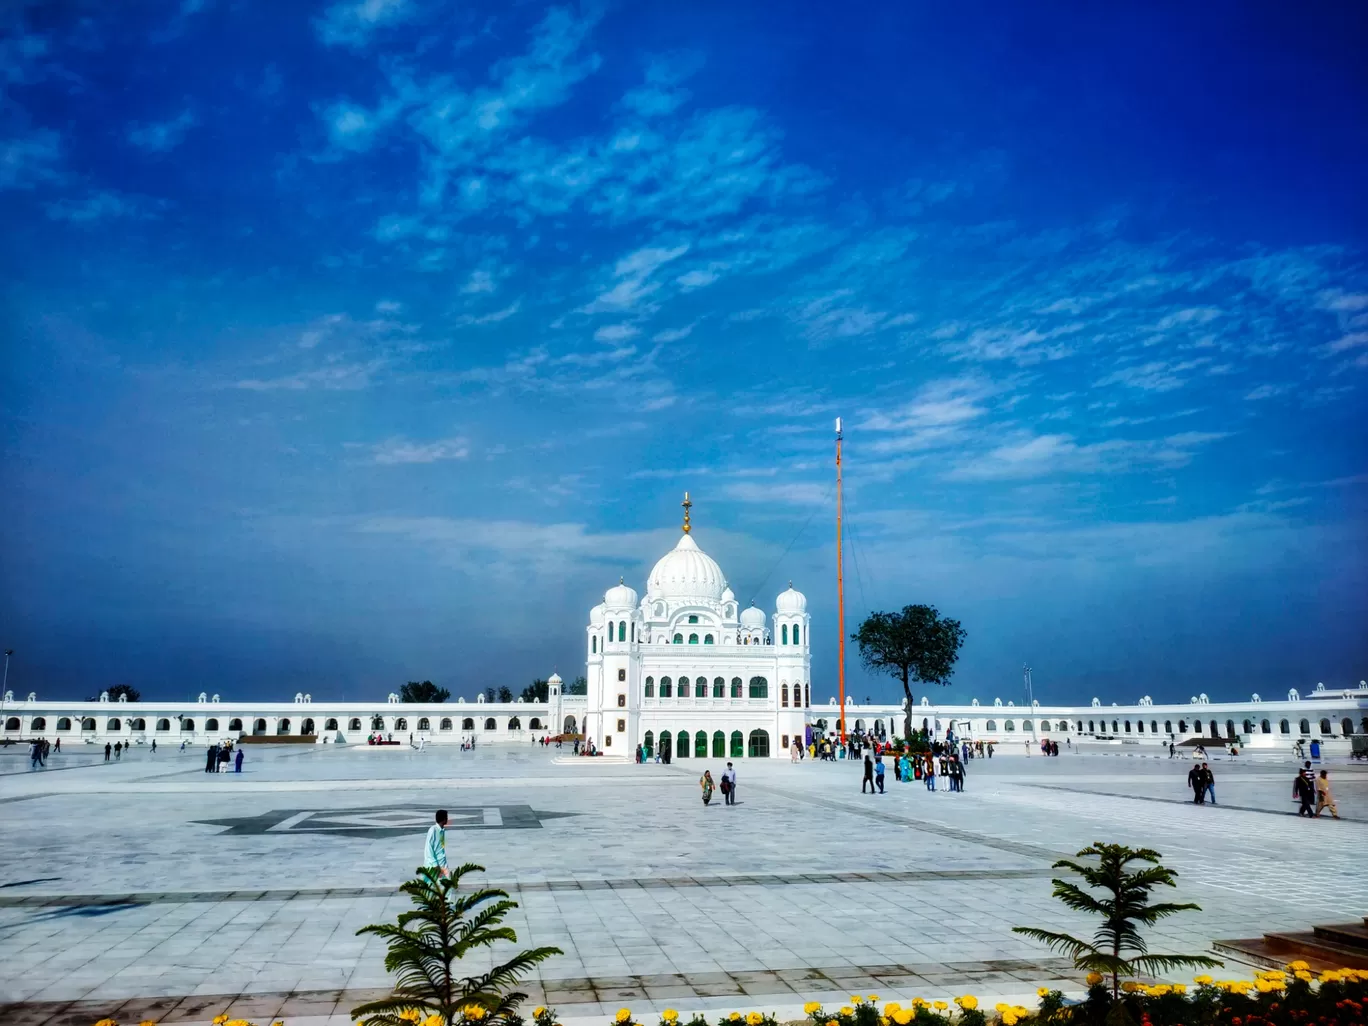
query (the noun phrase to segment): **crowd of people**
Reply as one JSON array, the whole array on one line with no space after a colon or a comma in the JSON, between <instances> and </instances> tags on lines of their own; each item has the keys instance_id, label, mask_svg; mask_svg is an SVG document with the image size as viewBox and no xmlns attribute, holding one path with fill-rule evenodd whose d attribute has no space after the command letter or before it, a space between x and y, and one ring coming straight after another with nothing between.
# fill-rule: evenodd
<instances>
[{"instance_id":1,"label":"crowd of people","mask_svg":"<svg viewBox=\"0 0 1368 1026\"><path fill-rule=\"evenodd\" d=\"M205 773L221 773L232 772L241 773L244 757L242 748L229 739L218 743L212 743L207 747Z\"/></svg>"}]
</instances>

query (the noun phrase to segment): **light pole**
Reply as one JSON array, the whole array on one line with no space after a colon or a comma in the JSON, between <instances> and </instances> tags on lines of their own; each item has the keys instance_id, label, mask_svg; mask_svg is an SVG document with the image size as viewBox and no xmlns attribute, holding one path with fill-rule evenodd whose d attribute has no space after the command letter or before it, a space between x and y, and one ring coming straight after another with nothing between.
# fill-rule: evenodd
<instances>
[{"instance_id":1,"label":"light pole","mask_svg":"<svg viewBox=\"0 0 1368 1026\"><path fill-rule=\"evenodd\" d=\"M1036 715L1034 709L1032 675L1032 668L1028 665L1023 665L1023 672L1028 708L1030 712L1032 727L1033 741L1038 736Z\"/></svg>"},{"instance_id":2,"label":"light pole","mask_svg":"<svg viewBox=\"0 0 1368 1026\"><path fill-rule=\"evenodd\" d=\"M0 695L7 691L7 684L8 666L10 658L14 652L13 648L4 650L5 661L4 666L3 683L0 687Z\"/></svg>"}]
</instances>

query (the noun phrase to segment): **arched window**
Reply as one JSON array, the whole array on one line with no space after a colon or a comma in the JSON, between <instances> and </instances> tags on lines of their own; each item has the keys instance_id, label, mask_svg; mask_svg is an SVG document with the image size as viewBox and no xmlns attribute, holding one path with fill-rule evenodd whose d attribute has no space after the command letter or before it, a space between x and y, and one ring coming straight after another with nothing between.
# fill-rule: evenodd
<instances>
[{"instance_id":1,"label":"arched window","mask_svg":"<svg viewBox=\"0 0 1368 1026\"><path fill-rule=\"evenodd\" d=\"M1095 732L1095 721L1089 721L1089 727L1088 725L1089 732Z\"/></svg>"},{"instance_id":2,"label":"arched window","mask_svg":"<svg viewBox=\"0 0 1368 1026\"><path fill-rule=\"evenodd\" d=\"M781 625L781 644L786 645L788 644L788 624Z\"/></svg>"},{"instance_id":3,"label":"arched window","mask_svg":"<svg viewBox=\"0 0 1368 1026\"><path fill-rule=\"evenodd\" d=\"M494 718L490 717L485 719L483 729L487 731L491 731L496 730L496 723Z\"/></svg>"},{"instance_id":4,"label":"arched window","mask_svg":"<svg viewBox=\"0 0 1368 1026\"><path fill-rule=\"evenodd\" d=\"M46 721L45 717L40 716L34 718L31 724L31 729L38 731L42 731L46 729ZM1350 721L1346 719L1345 723L1350 725L1346 729L1346 733L1352 733L1352 725Z\"/></svg>"},{"instance_id":5,"label":"arched window","mask_svg":"<svg viewBox=\"0 0 1368 1026\"><path fill-rule=\"evenodd\" d=\"M793 642L796 646L801 643L800 638L801 630L800 626L795 624L793 627Z\"/></svg>"},{"instance_id":6,"label":"arched window","mask_svg":"<svg viewBox=\"0 0 1368 1026\"><path fill-rule=\"evenodd\" d=\"M734 677L731 681L731 698L741 698L743 683L741 677Z\"/></svg>"},{"instance_id":7,"label":"arched window","mask_svg":"<svg viewBox=\"0 0 1368 1026\"><path fill-rule=\"evenodd\" d=\"M1181 719L1178 723L1178 733L1187 733L1187 725L1186 721Z\"/></svg>"},{"instance_id":8,"label":"arched window","mask_svg":"<svg viewBox=\"0 0 1368 1026\"><path fill-rule=\"evenodd\" d=\"M180 730L192 732L195 730L195 721L192 719L182 719L180 722Z\"/></svg>"},{"instance_id":9,"label":"arched window","mask_svg":"<svg viewBox=\"0 0 1368 1026\"><path fill-rule=\"evenodd\" d=\"M284 718L279 721L277 732L278 735L288 735L290 731L290 721L288 718Z\"/></svg>"},{"instance_id":10,"label":"arched window","mask_svg":"<svg viewBox=\"0 0 1368 1026\"><path fill-rule=\"evenodd\" d=\"M1158 727L1157 720L1151 720L1151 731L1154 733L1158 733Z\"/></svg>"},{"instance_id":11,"label":"arched window","mask_svg":"<svg viewBox=\"0 0 1368 1026\"><path fill-rule=\"evenodd\" d=\"M1342 720L1341 725L1342 734L1345 736L1349 736L1353 734L1353 724L1350 718L1347 717ZM39 721L35 721L37 724Z\"/></svg>"},{"instance_id":12,"label":"arched window","mask_svg":"<svg viewBox=\"0 0 1368 1026\"><path fill-rule=\"evenodd\" d=\"M535 731L543 729L540 718L534 717L530 719L529 725L529 729Z\"/></svg>"},{"instance_id":13,"label":"arched window","mask_svg":"<svg viewBox=\"0 0 1368 1026\"><path fill-rule=\"evenodd\" d=\"M667 698L673 697L673 687L671 677L662 677L660 684L660 698Z\"/></svg>"},{"instance_id":14,"label":"arched window","mask_svg":"<svg viewBox=\"0 0 1368 1026\"><path fill-rule=\"evenodd\" d=\"M688 642L690 644L699 644L699 637L697 633L692 633L689 635Z\"/></svg>"},{"instance_id":15,"label":"arched window","mask_svg":"<svg viewBox=\"0 0 1368 1026\"><path fill-rule=\"evenodd\" d=\"M710 633L705 634L703 643L706 645L710 645L714 644L714 636Z\"/></svg>"},{"instance_id":16,"label":"arched window","mask_svg":"<svg viewBox=\"0 0 1368 1026\"><path fill-rule=\"evenodd\" d=\"M118 731L122 729L122 724L120 718L108 718L106 730L111 731ZM13 729L18 729L17 721Z\"/></svg>"},{"instance_id":17,"label":"arched window","mask_svg":"<svg viewBox=\"0 0 1368 1026\"><path fill-rule=\"evenodd\" d=\"M644 684L644 697L649 698L654 697L655 691L655 687L654 678L651 676L646 676Z\"/></svg>"},{"instance_id":18,"label":"arched window","mask_svg":"<svg viewBox=\"0 0 1368 1026\"><path fill-rule=\"evenodd\" d=\"M1164 729L1166 733L1173 733L1172 722L1170 721L1165 721Z\"/></svg>"},{"instance_id":19,"label":"arched window","mask_svg":"<svg viewBox=\"0 0 1368 1026\"><path fill-rule=\"evenodd\" d=\"M1033 729L1032 721L1028 720L1023 721L1022 728L1023 731L1029 731Z\"/></svg>"},{"instance_id":20,"label":"arched window","mask_svg":"<svg viewBox=\"0 0 1368 1026\"><path fill-rule=\"evenodd\" d=\"M697 624L699 621L697 614L690 614L687 618L687 624Z\"/></svg>"},{"instance_id":21,"label":"arched window","mask_svg":"<svg viewBox=\"0 0 1368 1026\"><path fill-rule=\"evenodd\" d=\"M1323 735L1330 735L1333 733L1331 725L1331 721L1327 718L1323 718L1320 722L1320 733Z\"/></svg>"},{"instance_id":22,"label":"arched window","mask_svg":"<svg viewBox=\"0 0 1368 1026\"><path fill-rule=\"evenodd\" d=\"M1136 722L1137 733L1144 733L1144 724L1142 720Z\"/></svg>"},{"instance_id":23,"label":"arched window","mask_svg":"<svg viewBox=\"0 0 1368 1026\"><path fill-rule=\"evenodd\" d=\"M993 720L988 720L986 726L986 730L990 732L995 732L997 729L996 722Z\"/></svg>"},{"instance_id":24,"label":"arched window","mask_svg":"<svg viewBox=\"0 0 1368 1026\"><path fill-rule=\"evenodd\" d=\"M66 717L60 717L57 722L56 729L58 731L67 731L71 730L72 722L70 718Z\"/></svg>"},{"instance_id":25,"label":"arched window","mask_svg":"<svg viewBox=\"0 0 1368 1026\"><path fill-rule=\"evenodd\" d=\"M713 679L712 690L712 697L716 699L720 699L725 697L725 679L721 677L717 677Z\"/></svg>"},{"instance_id":26,"label":"arched window","mask_svg":"<svg viewBox=\"0 0 1368 1026\"><path fill-rule=\"evenodd\" d=\"M676 633L673 637L673 644L683 644L683 635L680 633Z\"/></svg>"},{"instance_id":27,"label":"arched window","mask_svg":"<svg viewBox=\"0 0 1368 1026\"><path fill-rule=\"evenodd\" d=\"M627 640L627 630L625 621L620 621L618 627L618 642L624 642Z\"/></svg>"},{"instance_id":28,"label":"arched window","mask_svg":"<svg viewBox=\"0 0 1368 1026\"><path fill-rule=\"evenodd\" d=\"M1124 729L1126 733L1132 732L1132 725L1130 720L1126 720L1124 723Z\"/></svg>"},{"instance_id":29,"label":"arched window","mask_svg":"<svg viewBox=\"0 0 1368 1026\"><path fill-rule=\"evenodd\" d=\"M691 752L691 740L689 732L685 731L680 731L677 736L675 744L675 758L686 758L690 756Z\"/></svg>"},{"instance_id":30,"label":"arched window","mask_svg":"<svg viewBox=\"0 0 1368 1026\"><path fill-rule=\"evenodd\" d=\"M1290 734L1290 725L1288 719L1281 719L1279 725L1281 734Z\"/></svg>"},{"instance_id":31,"label":"arched window","mask_svg":"<svg viewBox=\"0 0 1368 1026\"><path fill-rule=\"evenodd\" d=\"M698 758L706 758L708 755L708 735L706 731L700 730L694 736L694 756Z\"/></svg>"},{"instance_id":32,"label":"arched window","mask_svg":"<svg viewBox=\"0 0 1368 1026\"><path fill-rule=\"evenodd\" d=\"M325 721L325 730L330 731L335 731L339 729L339 721L334 718L330 718Z\"/></svg>"},{"instance_id":33,"label":"arched window","mask_svg":"<svg viewBox=\"0 0 1368 1026\"><path fill-rule=\"evenodd\" d=\"M371 725L370 729L373 731L380 731L384 729L384 721L381 715L376 714L371 717Z\"/></svg>"},{"instance_id":34,"label":"arched window","mask_svg":"<svg viewBox=\"0 0 1368 1026\"><path fill-rule=\"evenodd\" d=\"M810 708L810 684L804 684L804 708Z\"/></svg>"},{"instance_id":35,"label":"arched window","mask_svg":"<svg viewBox=\"0 0 1368 1026\"><path fill-rule=\"evenodd\" d=\"M311 718L306 718L303 722L301 728L301 736L316 736L316 730L315 721Z\"/></svg>"},{"instance_id":36,"label":"arched window","mask_svg":"<svg viewBox=\"0 0 1368 1026\"><path fill-rule=\"evenodd\" d=\"M1119 733L1119 729L1117 721L1113 719L1112 724L1112 733L1114 734Z\"/></svg>"},{"instance_id":37,"label":"arched window","mask_svg":"<svg viewBox=\"0 0 1368 1026\"><path fill-rule=\"evenodd\" d=\"M1308 719L1302 718L1299 723L1300 735L1310 735L1310 724Z\"/></svg>"},{"instance_id":38,"label":"arched window","mask_svg":"<svg viewBox=\"0 0 1368 1026\"><path fill-rule=\"evenodd\" d=\"M407 719L404 717L399 717L395 719L394 729L400 731L404 731L408 729Z\"/></svg>"},{"instance_id":39,"label":"arched window","mask_svg":"<svg viewBox=\"0 0 1368 1026\"><path fill-rule=\"evenodd\" d=\"M667 758L673 755L673 737L671 731L661 731L659 738L661 756Z\"/></svg>"},{"instance_id":40,"label":"arched window","mask_svg":"<svg viewBox=\"0 0 1368 1026\"><path fill-rule=\"evenodd\" d=\"M768 692L768 686L767 679L762 676L754 676L750 679L749 686L749 697L755 699L760 699L767 698Z\"/></svg>"},{"instance_id":41,"label":"arched window","mask_svg":"<svg viewBox=\"0 0 1368 1026\"><path fill-rule=\"evenodd\" d=\"M597 654L597 634L591 636L591 653Z\"/></svg>"},{"instance_id":42,"label":"arched window","mask_svg":"<svg viewBox=\"0 0 1368 1026\"><path fill-rule=\"evenodd\" d=\"M677 695L681 698L687 698L691 697L691 687L689 678L687 676L679 677Z\"/></svg>"},{"instance_id":43,"label":"arched window","mask_svg":"<svg viewBox=\"0 0 1368 1026\"><path fill-rule=\"evenodd\" d=\"M20 719L17 717L10 717L5 720L5 725L4 729L7 731L18 731L20 728Z\"/></svg>"},{"instance_id":44,"label":"arched window","mask_svg":"<svg viewBox=\"0 0 1368 1026\"><path fill-rule=\"evenodd\" d=\"M577 723L576 718L572 715L567 715L565 718L563 728L566 733L577 733Z\"/></svg>"},{"instance_id":45,"label":"arched window","mask_svg":"<svg viewBox=\"0 0 1368 1026\"><path fill-rule=\"evenodd\" d=\"M1215 738L1219 738L1219 728L1216 720L1210 721L1211 737Z\"/></svg>"},{"instance_id":46,"label":"arched window","mask_svg":"<svg viewBox=\"0 0 1368 1026\"><path fill-rule=\"evenodd\" d=\"M785 708L789 707L789 687L787 683L783 683L781 686L781 707Z\"/></svg>"},{"instance_id":47,"label":"arched window","mask_svg":"<svg viewBox=\"0 0 1368 1026\"><path fill-rule=\"evenodd\" d=\"M520 717L514 716L509 719L508 724L508 730L520 730L521 728Z\"/></svg>"},{"instance_id":48,"label":"arched window","mask_svg":"<svg viewBox=\"0 0 1368 1026\"><path fill-rule=\"evenodd\" d=\"M654 733L649 730L645 732L643 739L643 753L646 758L652 758L654 751Z\"/></svg>"},{"instance_id":49,"label":"arched window","mask_svg":"<svg viewBox=\"0 0 1368 1026\"><path fill-rule=\"evenodd\" d=\"M751 731L748 740L748 757L757 758L769 757L769 736L767 732L758 728Z\"/></svg>"},{"instance_id":50,"label":"arched window","mask_svg":"<svg viewBox=\"0 0 1368 1026\"><path fill-rule=\"evenodd\" d=\"M353 718L349 720L348 731L360 731L362 727L360 718Z\"/></svg>"},{"instance_id":51,"label":"arched window","mask_svg":"<svg viewBox=\"0 0 1368 1026\"><path fill-rule=\"evenodd\" d=\"M241 732L243 729L242 719L238 718L232 718L229 723L229 732ZM142 721L135 721L135 729L142 729L141 725Z\"/></svg>"},{"instance_id":52,"label":"arched window","mask_svg":"<svg viewBox=\"0 0 1368 1026\"><path fill-rule=\"evenodd\" d=\"M219 721L215 718L211 718L206 721L205 726L206 732L215 732L219 730Z\"/></svg>"},{"instance_id":53,"label":"arched window","mask_svg":"<svg viewBox=\"0 0 1368 1026\"><path fill-rule=\"evenodd\" d=\"M1226 725L1226 735L1228 739L1232 739L1236 737L1235 725L1233 720L1227 720Z\"/></svg>"},{"instance_id":54,"label":"arched window","mask_svg":"<svg viewBox=\"0 0 1368 1026\"><path fill-rule=\"evenodd\" d=\"M474 719L469 717L462 720L462 730L474 730Z\"/></svg>"},{"instance_id":55,"label":"arched window","mask_svg":"<svg viewBox=\"0 0 1368 1026\"><path fill-rule=\"evenodd\" d=\"M739 758L744 756L744 739L740 730L734 730L730 736L730 757L735 758Z\"/></svg>"},{"instance_id":56,"label":"arched window","mask_svg":"<svg viewBox=\"0 0 1368 1026\"><path fill-rule=\"evenodd\" d=\"M451 718L442 718L439 723L439 730L444 731L450 731L453 727L453 722Z\"/></svg>"},{"instance_id":57,"label":"arched window","mask_svg":"<svg viewBox=\"0 0 1368 1026\"><path fill-rule=\"evenodd\" d=\"M722 731L718 730L712 734L712 756L715 758L725 758L726 752L726 736Z\"/></svg>"},{"instance_id":58,"label":"arched window","mask_svg":"<svg viewBox=\"0 0 1368 1026\"><path fill-rule=\"evenodd\" d=\"M1269 719L1262 719L1260 725L1261 733L1267 734L1271 734L1271 725Z\"/></svg>"},{"instance_id":59,"label":"arched window","mask_svg":"<svg viewBox=\"0 0 1368 1026\"><path fill-rule=\"evenodd\" d=\"M266 721L264 718L257 718L254 723L253 734L264 734L267 728ZM158 729L162 729L159 724Z\"/></svg>"},{"instance_id":60,"label":"arched window","mask_svg":"<svg viewBox=\"0 0 1368 1026\"><path fill-rule=\"evenodd\" d=\"M1015 726L1014 721L1010 720L1006 720L1004 727L1007 732L1015 732Z\"/></svg>"},{"instance_id":61,"label":"arched window","mask_svg":"<svg viewBox=\"0 0 1368 1026\"><path fill-rule=\"evenodd\" d=\"M95 718L87 717L81 719L81 730L95 731L96 727L96 723Z\"/></svg>"},{"instance_id":62,"label":"arched window","mask_svg":"<svg viewBox=\"0 0 1368 1026\"><path fill-rule=\"evenodd\" d=\"M430 731L431 729L430 719L426 717L421 717L417 723L417 730L422 731Z\"/></svg>"}]
</instances>

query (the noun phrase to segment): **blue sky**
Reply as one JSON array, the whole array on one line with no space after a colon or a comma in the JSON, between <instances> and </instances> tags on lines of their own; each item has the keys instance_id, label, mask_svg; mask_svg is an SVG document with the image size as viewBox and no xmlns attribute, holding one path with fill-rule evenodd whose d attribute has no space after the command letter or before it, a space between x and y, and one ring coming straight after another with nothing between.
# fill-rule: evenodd
<instances>
[{"instance_id":1,"label":"blue sky","mask_svg":"<svg viewBox=\"0 0 1368 1026\"><path fill-rule=\"evenodd\" d=\"M1368 359L1365 20L1358 4L1033 5L618 4L563 6L352 0L317 5L189 0L81 16L72 5L9 5L0 29L0 218L4 234L0 627L16 691L76 697L125 680L153 697L380 696L405 679L432 678L460 693L581 669L586 611L620 574L640 589L652 562L676 540L681 492L692 492L697 541L722 563L738 595L769 607L790 578L811 599L815 698L835 689L832 418L847 423L848 627L867 611L929 601L963 621L969 637L950 698L1017 699L1025 660L1043 700L1233 697L1368 677L1368 458L1364 417ZM854 694L894 695L851 663Z\"/></svg>"}]
</instances>

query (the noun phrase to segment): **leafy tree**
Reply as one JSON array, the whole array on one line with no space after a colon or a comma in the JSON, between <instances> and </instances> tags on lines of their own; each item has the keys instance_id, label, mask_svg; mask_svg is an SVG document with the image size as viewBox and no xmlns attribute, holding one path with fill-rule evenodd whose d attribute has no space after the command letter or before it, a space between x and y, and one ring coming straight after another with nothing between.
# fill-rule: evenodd
<instances>
[{"instance_id":1,"label":"leafy tree","mask_svg":"<svg viewBox=\"0 0 1368 1026\"><path fill-rule=\"evenodd\" d=\"M400 914L395 924L369 924L356 932L382 937L388 946L385 969L398 977L390 997L356 1006L350 1014L366 1026L411 1026L404 1014L438 1015L445 1024L477 1021L483 1026L506 1026L519 1020L516 1010L527 994L512 990L520 978L546 959L563 951L552 946L523 950L508 961L468 977L457 976L457 963L478 949L490 947L499 941L517 942L515 930L501 924L506 913L519 906L502 889L484 888L459 894L460 879L468 872L484 872L484 867L468 863L456 868L444 879L436 868L423 868L400 888L411 897L415 908Z\"/></svg>"},{"instance_id":2,"label":"leafy tree","mask_svg":"<svg viewBox=\"0 0 1368 1026\"><path fill-rule=\"evenodd\" d=\"M511 689L506 686L501 686L498 690L498 701L502 703L512 702L513 696Z\"/></svg>"},{"instance_id":3,"label":"leafy tree","mask_svg":"<svg viewBox=\"0 0 1368 1026\"><path fill-rule=\"evenodd\" d=\"M485 688L485 693L486 701L493 703L496 699L496 689L492 686Z\"/></svg>"},{"instance_id":4,"label":"leafy tree","mask_svg":"<svg viewBox=\"0 0 1368 1026\"><path fill-rule=\"evenodd\" d=\"M949 685L957 657L966 635L959 621L941 616L933 605L907 605L899 612L873 612L851 637L858 644L862 662L866 669L889 674L902 683L905 697L904 737L912 738L912 681L941 685Z\"/></svg>"},{"instance_id":5,"label":"leafy tree","mask_svg":"<svg viewBox=\"0 0 1368 1026\"><path fill-rule=\"evenodd\" d=\"M1053 894L1070 908L1103 917L1091 943L1068 934L1029 927L1013 927L1013 931L1036 939L1073 959L1074 967L1110 976L1113 1001L1119 996L1121 978L1187 967L1220 967L1224 963L1203 955L1150 955L1137 927L1150 925L1182 910L1201 910L1195 903L1150 903L1150 891L1160 885L1175 887L1176 872L1159 864L1160 853L1151 849L1133 849L1124 845L1096 842L1076 854L1076 858L1097 858L1097 862L1081 863L1067 859L1055 862L1052 868L1069 870L1079 875L1088 886L1105 893L1100 898L1069 881L1055 878ZM1132 861L1149 864L1132 872L1126 868Z\"/></svg>"},{"instance_id":6,"label":"leafy tree","mask_svg":"<svg viewBox=\"0 0 1368 1026\"><path fill-rule=\"evenodd\" d=\"M522 690L520 697L526 702L544 703L548 701L548 681L538 678Z\"/></svg>"},{"instance_id":7,"label":"leafy tree","mask_svg":"<svg viewBox=\"0 0 1368 1026\"><path fill-rule=\"evenodd\" d=\"M121 696L126 696L128 702L138 702L141 698L140 692L129 684L116 684L107 689L108 697L111 702L118 702ZM92 696L85 699L89 701L98 701L98 696Z\"/></svg>"},{"instance_id":8,"label":"leafy tree","mask_svg":"<svg viewBox=\"0 0 1368 1026\"><path fill-rule=\"evenodd\" d=\"M445 688L439 687L429 680L419 682L411 681L402 686L400 692L400 700L404 703L444 703L450 696L450 691Z\"/></svg>"},{"instance_id":9,"label":"leafy tree","mask_svg":"<svg viewBox=\"0 0 1368 1026\"><path fill-rule=\"evenodd\" d=\"M587 679L584 675L580 675L575 678L573 682L565 688L563 693L567 695L587 695Z\"/></svg>"}]
</instances>

